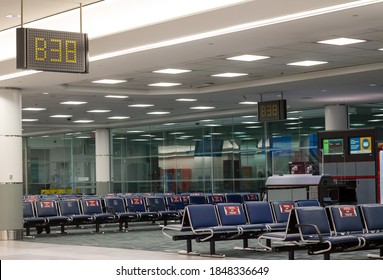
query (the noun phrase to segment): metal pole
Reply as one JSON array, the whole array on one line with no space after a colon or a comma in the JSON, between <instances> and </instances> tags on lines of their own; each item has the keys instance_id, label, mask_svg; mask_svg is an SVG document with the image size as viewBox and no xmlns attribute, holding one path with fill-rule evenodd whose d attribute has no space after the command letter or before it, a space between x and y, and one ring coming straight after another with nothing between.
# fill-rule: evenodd
<instances>
[{"instance_id":1,"label":"metal pole","mask_svg":"<svg viewBox=\"0 0 383 280\"><path fill-rule=\"evenodd\" d=\"M80 33L82 33L82 3L80 3Z\"/></svg>"},{"instance_id":2,"label":"metal pole","mask_svg":"<svg viewBox=\"0 0 383 280\"><path fill-rule=\"evenodd\" d=\"M23 28L23 15L24 17L23 12L23 0L21 0L21 28Z\"/></svg>"}]
</instances>

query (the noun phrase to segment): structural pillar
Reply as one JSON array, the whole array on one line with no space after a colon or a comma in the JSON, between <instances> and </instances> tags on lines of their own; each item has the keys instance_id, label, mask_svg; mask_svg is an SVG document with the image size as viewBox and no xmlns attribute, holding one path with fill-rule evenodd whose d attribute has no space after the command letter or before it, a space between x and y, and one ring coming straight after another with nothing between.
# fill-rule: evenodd
<instances>
[{"instance_id":1,"label":"structural pillar","mask_svg":"<svg viewBox=\"0 0 383 280\"><path fill-rule=\"evenodd\" d=\"M0 240L6 240L21 239L23 235L23 208L22 199L23 195L22 168L22 143L21 100L21 92L16 89L4 89L0 88L0 110L1 114L0 121Z\"/></svg>"},{"instance_id":2,"label":"structural pillar","mask_svg":"<svg viewBox=\"0 0 383 280\"><path fill-rule=\"evenodd\" d=\"M348 106L343 104L338 104L336 105L329 105L325 106L325 130L345 130L349 129L349 123Z\"/></svg>"},{"instance_id":3,"label":"structural pillar","mask_svg":"<svg viewBox=\"0 0 383 280\"><path fill-rule=\"evenodd\" d=\"M96 142L95 140L96 148L96 193L100 195L106 194L110 192L110 136L109 129L96 129Z\"/></svg>"}]
</instances>

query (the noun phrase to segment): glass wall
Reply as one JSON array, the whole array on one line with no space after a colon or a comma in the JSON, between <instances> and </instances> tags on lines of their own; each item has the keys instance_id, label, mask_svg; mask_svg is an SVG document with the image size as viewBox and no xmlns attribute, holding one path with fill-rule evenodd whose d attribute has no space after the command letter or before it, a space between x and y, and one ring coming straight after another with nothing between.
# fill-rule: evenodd
<instances>
[{"instance_id":1,"label":"glass wall","mask_svg":"<svg viewBox=\"0 0 383 280\"><path fill-rule=\"evenodd\" d=\"M267 123L258 123L255 116L244 116L221 119L199 120L191 122L147 126L112 130L112 173L113 191L127 193L147 193L220 192L263 192L264 185L266 178L272 174L305 173L318 173L317 141L316 132L324 129L324 113L322 109L309 112L292 112L286 121Z\"/></svg>"},{"instance_id":2,"label":"glass wall","mask_svg":"<svg viewBox=\"0 0 383 280\"><path fill-rule=\"evenodd\" d=\"M317 131L324 130L324 109L288 112L288 120L266 123L258 123L255 116L238 116L227 118L196 120L188 122L111 129L111 192L137 193L200 192L262 192L266 178L272 174L311 173L315 174L319 173L318 167L321 160L317 150ZM95 144L94 133L75 133L74 134L42 136L24 138L24 174L25 194L76 192L87 193L96 193L95 172ZM382 107L377 104L349 106L350 129L379 126L383 123Z\"/></svg>"},{"instance_id":3,"label":"glass wall","mask_svg":"<svg viewBox=\"0 0 383 280\"><path fill-rule=\"evenodd\" d=\"M25 194L53 194L76 193L95 193L95 141L93 136L87 133L77 134L54 135L24 138L24 152L25 156L24 169Z\"/></svg>"}]
</instances>

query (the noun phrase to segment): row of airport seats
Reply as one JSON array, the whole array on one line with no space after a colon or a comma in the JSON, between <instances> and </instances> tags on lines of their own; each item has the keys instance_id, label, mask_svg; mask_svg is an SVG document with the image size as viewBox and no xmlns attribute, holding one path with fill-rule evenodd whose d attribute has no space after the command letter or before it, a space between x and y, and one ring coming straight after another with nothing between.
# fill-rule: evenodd
<instances>
[{"instance_id":1,"label":"row of airport seats","mask_svg":"<svg viewBox=\"0 0 383 280\"><path fill-rule=\"evenodd\" d=\"M216 255L214 242L224 240L243 239L243 249L250 250L248 243L249 239L256 239L263 251L288 252L289 259L294 259L294 253L298 250L305 250L310 255L318 255L323 254L324 259L330 259L330 253L364 250L379 249L379 254L373 257L383 258L383 204L345 205L333 205L322 208L316 200L305 200L293 202L285 201L264 202L256 201L240 203L225 203L213 205L190 205L185 208L182 224L178 227L174 225L163 226L163 233L174 240L186 240L187 246L185 254L196 254L192 249L192 240L210 243L210 255Z\"/></svg>"},{"instance_id":2,"label":"row of airport seats","mask_svg":"<svg viewBox=\"0 0 383 280\"><path fill-rule=\"evenodd\" d=\"M294 207L290 212L285 230L280 232L270 232L261 234L258 239L259 243L262 244L262 240L268 241L265 249L278 252L288 251L289 259L294 259L294 252L298 250L306 250L309 255L318 255L323 254L325 260L329 260L331 253L378 249L379 255L369 255L369 257L383 259L383 204L361 204L359 205L332 205L324 207L319 206L309 207ZM277 241L279 246L271 246L272 241Z\"/></svg>"},{"instance_id":3,"label":"row of airport seats","mask_svg":"<svg viewBox=\"0 0 383 280\"><path fill-rule=\"evenodd\" d=\"M249 248L248 243L250 239L258 238L260 234L265 232L285 230L290 212L293 207L302 203L306 205L319 205L318 200L306 200L302 201L274 201L270 202L264 201L246 201L234 203L203 204L189 205L185 207L181 225L174 225L162 226L162 230L163 234L175 241L186 241L186 250L179 252L185 254L197 254L192 249L192 241L194 240L198 243L205 242L209 242L209 255L216 257L215 242L219 241L239 239L243 241L243 249Z\"/></svg>"},{"instance_id":4,"label":"row of airport seats","mask_svg":"<svg viewBox=\"0 0 383 280\"><path fill-rule=\"evenodd\" d=\"M44 228L48 234L51 227L61 227L61 233L65 233L65 227L72 225L77 227L88 224L95 225L97 234L100 231L100 227L105 224L118 223L120 231L127 231L129 222L141 222L146 221L157 222L162 221L166 226L168 221L176 221L181 220L185 205L194 204L220 203L236 199L240 201L247 200L258 200L260 195L251 193L241 194L140 194L122 193L124 194L109 194L104 196L92 195L43 195L25 196L23 200L24 227L26 230L26 235L30 237L31 229L35 227L40 234Z\"/></svg>"}]
</instances>

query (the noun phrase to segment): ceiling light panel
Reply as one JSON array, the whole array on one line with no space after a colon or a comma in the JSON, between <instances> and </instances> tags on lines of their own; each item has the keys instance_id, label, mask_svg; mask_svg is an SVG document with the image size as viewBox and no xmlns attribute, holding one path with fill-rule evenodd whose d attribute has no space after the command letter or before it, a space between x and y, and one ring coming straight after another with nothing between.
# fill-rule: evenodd
<instances>
[{"instance_id":1,"label":"ceiling light panel","mask_svg":"<svg viewBox=\"0 0 383 280\"><path fill-rule=\"evenodd\" d=\"M155 105L151 104L132 104L127 106L129 107L144 108L148 107L152 107Z\"/></svg>"},{"instance_id":2,"label":"ceiling light panel","mask_svg":"<svg viewBox=\"0 0 383 280\"><path fill-rule=\"evenodd\" d=\"M248 62L260 60L271 58L268 56L252 55L246 54L244 55L235 56L231 57L225 59L229 60L244 61Z\"/></svg>"},{"instance_id":3,"label":"ceiling light panel","mask_svg":"<svg viewBox=\"0 0 383 280\"><path fill-rule=\"evenodd\" d=\"M189 98L180 98L175 100L178 102L193 102L197 101L197 99Z\"/></svg>"},{"instance_id":4,"label":"ceiling light panel","mask_svg":"<svg viewBox=\"0 0 383 280\"><path fill-rule=\"evenodd\" d=\"M116 95L107 95L104 97L109 98L124 99L128 98L130 96Z\"/></svg>"},{"instance_id":5,"label":"ceiling light panel","mask_svg":"<svg viewBox=\"0 0 383 280\"><path fill-rule=\"evenodd\" d=\"M354 44L359 43L366 42L366 40L356 39L350 38L346 38L342 37L342 38L329 39L329 40L318 41L317 43L323 44L327 44L340 46Z\"/></svg>"},{"instance_id":6,"label":"ceiling light panel","mask_svg":"<svg viewBox=\"0 0 383 280\"><path fill-rule=\"evenodd\" d=\"M105 110L95 109L97 110L92 110L86 111L89 113L104 113L111 112L111 110Z\"/></svg>"},{"instance_id":7,"label":"ceiling light panel","mask_svg":"<svg viewBox=\"0 0 383 280\"><path fill-rule=\"evenodd\" d=\"M158 82L160 83L156 83L148 84L148 86L159 87L170 87L177 86L181 85L181 83L177 83L165 82Z\"/></svg>"},{"instance_id":8,"label":"ceiling light panel","mask_svg":"<svg viewBox=\"0 0 383 280\"><path fill-rule=\"evenodd\" d=\"M328 63L329 62L321 61L305 60L306 61L301 61L290 63L286 64L288 65L291 66L302 66L306 67L319 65Z\"/></svg>"},{"instance_id":9,"label":"ceiling light panel","mask_svg":"<svg viewBox=\"0 0 383 280\"><path fill-rule=\"evenodd\" d=\"M71 115L53 115L49 117L53 118L70 118L73 116Z\"/></svg>"},{"instance_id":10,"label":"ceiling light panel","mask_svg":"<svg viewBox=\"0 0 383 280\"><path fill-rule=\"evenodd\" d=\"M249 75L246 73L236 73L226 72L228 73L223 73L211 75L213 77L224 77L231 78L236 77Z\"/></svg>"},{"instance_id":11,"label":"ceiling light panel","mask_svg":"<svg viewBox=\"0 0 383 280\"><path fill-rule=\"evenodd\" d=\"M31 107L27 108L24 108L21 110L26 111L43 111L48 109L45 108Z\"/></svg>"},{"instance_id":12,"label":"ceiling light panel","mask_svg":"<svg viewBox=\"0 0 383 280\"><path fill-rule=\"evenodd\" d=\"M60 104L65 105L78 105L87 104L87 102L83 101L67 101L63 102L60 102Z\"/></svg>"},{"instance_id":13,"label":"ceiling light panel","mask_svg":"<svg viewBox=\"0 0 383 280\"><path fill-rule=\"evenodd\" d=\"M126 80L122 80L108 79L100 79L102 80L98 80L92 81L92 83L105 84L116 84L128 82Z\"/></svg>"},{"instance_id":14,"label":"ceiling light panel","mask_svg":"<svg viewBox=\"0 0 383 280\"><path fill-rule=\"evenodd\" d=\"M180 69L166 68L168 69L164 69L153 71L153 73L170 74L179 74L191 72L191 70L185 69Z\"/></svg>"}]
</instances>

